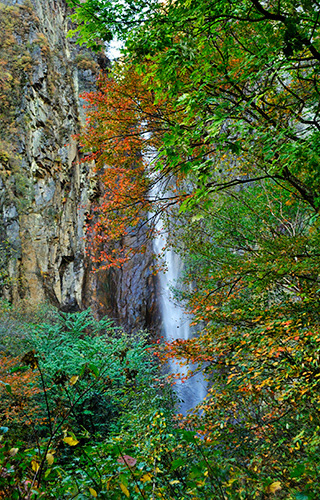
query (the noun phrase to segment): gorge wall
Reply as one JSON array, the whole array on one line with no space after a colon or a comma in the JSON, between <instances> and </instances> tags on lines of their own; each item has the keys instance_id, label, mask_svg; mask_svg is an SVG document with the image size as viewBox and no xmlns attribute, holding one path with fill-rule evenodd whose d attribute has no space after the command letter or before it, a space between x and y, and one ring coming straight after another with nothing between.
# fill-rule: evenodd
<instances>
[{"instance_id":1,"label":"gorge wall","mask_svg":"<svg viewBox=\"0 0 320 500\"><path fill-rule=\"evenodd\" d=\"M91 305L99 315L108 314L129 329L152 326L156 319L155 285L148 259L130 262L122 270L106 272L94 275L90 271L90 264L85 255L84 224L91 197L94 196L94 181L88 164L81 162L81 152L73 135L78 133L83 119L83 111L79 93L93 88L96 74L109 63L104 55L94 56L86 49L80 47L72 40L67 38L67 32L70 27L69 13L64 0L7 0L0 3L0 243L0 294L14 304L24 303L35 304L49 302L64 311L76 311Z\"/></svg>"}]
</instances>

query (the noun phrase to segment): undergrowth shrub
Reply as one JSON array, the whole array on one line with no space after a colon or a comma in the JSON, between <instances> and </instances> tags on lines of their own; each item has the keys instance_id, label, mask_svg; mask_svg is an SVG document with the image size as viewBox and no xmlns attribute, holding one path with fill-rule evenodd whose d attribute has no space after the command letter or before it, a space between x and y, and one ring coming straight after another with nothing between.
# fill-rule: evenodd
<instances>
[{"instance_id":1,"label":"undergrowth shrub","mask_svg":"<svg viewBox=\"0 0 320 500\"><path fill-rule=\"evenodd\" d=\"M8 498L32 498L44 490L47 498L72 498L77 490L82 491L89 486L102 491L90 478L92 474L91 468L100 468L111 461L105 455L115 449L113 439L125 432L131 447L135 436L144 433L146 421L159 405L171 413L172 401L161 389L156 365L147 345L147 335L141 332L131 337L118 328L107 318L97 321L89 310L80 313L56 315L55 320L37 325L28 323L21 328L23 341L20 346L26 350L20 357L3 354L0 367L1 379L0 389L4 404L0 407L1 426L6 432L2 435L1 454L0 491ZM94 462L91 456L99 456L98 463ZM19 431L28 428L28 435ZM7 346L8 353L12 350L9 342ZM118 459L122 451L117 451Z\"/></svg>"}]
</instances>

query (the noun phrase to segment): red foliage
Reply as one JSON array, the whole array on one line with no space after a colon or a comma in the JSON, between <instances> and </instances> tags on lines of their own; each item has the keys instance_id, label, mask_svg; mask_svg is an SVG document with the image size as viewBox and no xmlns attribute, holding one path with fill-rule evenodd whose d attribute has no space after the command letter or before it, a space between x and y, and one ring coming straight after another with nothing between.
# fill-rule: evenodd
<instances>
[{"instance_id":1,"label":"red foliage","mask_svg":"<svg viewBox=\"0 0 320 500\"><path fill-rule=\"evenodd\" d=\"M146 173L146 152L152 142L148 129L148 125L143 119L143 115L156 113L156 108L152 102L151 96L144 87L137 74L127 74L125 79L114 79L102 74L98 81L98 91L84 94L82 97L87 101L87 126L81 138L81 146L89 153L84 160L94 161L93 172L96 182L96 187L101 193L88 218L87 231L89 251L95 264L100 264L100 269L112 266L121 266L137 249L129 237L138 230L150 207L147 195L148 187L150 182ZM139 248L140 253L146 249L141 244Z\"/></svg>"},{"instance_id":2,"label":"red foliage","mask_svg":"<svg viewBox=\"0 0 320 500\"><path fill-rule=\"evenodd\" d=\"M3 383L0 387L1 402L0 409L0 419L1 425L5 425L9 423L27 424L28 425L35 422L39 423L43 419L38 415L39 408L35 401L34 397L42 391L38 381L38 374L30 370L22 371L18 369L21 364L18 357L12 357L3 355L0 360L0 379ZM5 384L11 387L11 392L9 392Z\"/></svg>"},{"instance_id":3,"label":"red foliage","mask_svg":"<svg viewBox=\"0 0 320 500\"><path fill-rule=\"evenodd\" d=\"M92 175L94 184L95 198L88 218L87 229L88 251L97 269L105 269L113 266L119 267L135 253L144 253L146 249L146 238L153 236L154 226L146 222L151 212L159 214L181 200L186 194L177 191L176 184L181 173L167 172L163 164L161 173L157 166L157 156L163 135L168 130L173 111L167 103L157 101L142 77L129 67L117 67L112 77L101 73L97 83L99 90L81 95L86 101L87 122L86 127L80 139L82 148L85 153L84 161L92 161ZM154 183L163 181L165 175L166 180L162 200L160 195L151 196L151 190Z\"/></svg>"}]
</instances>

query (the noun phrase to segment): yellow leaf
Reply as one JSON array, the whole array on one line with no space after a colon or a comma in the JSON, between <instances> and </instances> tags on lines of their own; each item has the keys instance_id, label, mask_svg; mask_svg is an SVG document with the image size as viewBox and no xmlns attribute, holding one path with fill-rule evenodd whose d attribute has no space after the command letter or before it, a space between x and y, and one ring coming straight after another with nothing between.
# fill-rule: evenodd
<instances>
[{"instance_id":1,"label":"yellow leaf","mask_svg":"<svg viewBox=\"0 0 320 500\"><path fill-rule=\"evenodd\" d=\"M50 466L52 465L54 461L54 457L52 453L47 453L46 458L47 461Z\"/></svg>"},{"instance_id":2,"label":"yellow leaf","mask_svg":"<svg viewBox=\"0 0 320 500\"><path fill-rule=\"evenodd\" d=\"M38 471L40 467L38 463L35 461L33 459L31 463L32 469L35 473L36 472Z\"/></svg>"},{"instance_id":3,"label":"yellow leaf","mask_svg":"<svg viewBox=\"0 0 320 500\"><path fill-rule=\"evenodd\" d=\"M14 456L18 453L19 448L11 448L9 451L9 455L13 457Z\"/></svg>"},{"instance_id":4,"label":"yellow leaf","mask_svg":"<svg viewBox=\"0 0 320 500\"><path fill-rule=\"evenodd\" d=\"M199 481L195 484L197 484L197 486L201 487L205 485L205 481L203 480L204 481Z\"/></svg>"},{"instance_id":5,"label":"yellow leaf","mask_svg":"<svg viewBox=\"0 0 320 500\"><path fill-rule=\"evenodd\" d=\"M235 477L233 478L232 478L228 481L227 485L230 486L238 479Z\"/></svg>"},{"instance_id":6,"label":"yellow leaf","mask_svg":"<svg viewBox=\"0 0 320 500\"><path fill-rule=\"evenodd\" d=\"M63 441L71 446L76 446L79 442L79 441L70 436L71 437L65 437L63 440Z\"/></svg>"},{"instance_id":7,"label":"yellow leaf","mask_svg":"<svg viewBox=\"0 0 320 500\"><path fill-rule=\"evenodd\" d=\"M178 480L172 480L169 482L172 486L174 484L178 484L181 482Z\"/></svg>"},{"instance_id":8,"label":"yellow leaf","mask_svg":"<svg viewBox=\"0 0 320 500\"><path fill-rule=\"evenodd\" d=\"M97 493L95 489L94 491L94 489L90 487L89 490L90 494L94 497L96 498L97 497Z\"/></svg>"},{"instance_id":9,"label":"yellow leaf","mask_svg":"<svg viewBox=\"0 0 320 500\"><path fill-rule=\"evenodd\" d=\"M151 481L152 478L150 474L144 474L141 478L141 480L143 483L149 481Z\"/></svg>"},{"instance_id":10,"label":"yellow leaf","mask_svg":"<svg viewBox=\"0 0 320 500\"><path fill-rule=\"evenodd\" d=\"M130 494L128 490L124 484L122 483L120 483L120 487L123 493L129 498Z\"/></svg>"},{"instance_id":11,"label":"yellow leaf","mask_svg":"<svg viewBox=\"0 0 320 500\"><path fill-rule=\"evenodd\" d=\"M275 493L281 489L281 483L279 481L275 481L277 482L274 482L268 486L267 491L269 493Z\"/></svg>"},{"instance_id":12,"label":"yellow leaf","mask_svg":"<svg viewBox=\"0 0 320 500\"><path fill-rule=\"evenodd\" d=\"M79 376L72 376L69 382L70 386L71 385L77 384L76 383L78 380Z\"/></svg>"}]
</instances>

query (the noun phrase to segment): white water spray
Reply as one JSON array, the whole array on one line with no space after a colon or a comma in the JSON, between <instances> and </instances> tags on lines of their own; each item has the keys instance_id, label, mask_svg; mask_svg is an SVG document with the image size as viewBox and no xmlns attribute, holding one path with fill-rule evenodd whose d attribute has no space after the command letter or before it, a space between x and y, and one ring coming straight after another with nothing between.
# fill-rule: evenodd
<instances>
[{"instance_id":1,"label":"white water spray","mask_svg":"<svg viewBox=\"0 0 320 500\"><path fill-rule=\"evenodd\" d=\"M157 235L154 240L153 244L155 253L159 255L163 252L163 248L166 248L163 256L165 271L159 271L160 297L160 307L162 323L162 334L167 341L182 339L186 340L193 337L189 322L190 318L185 313L183 306L175 301L172 295L171 287L176 285L182 271L183 265L181 258L172 248L167 248L167 237L160 219L156 224ZM194 407L202 401L206 394L206 383L201 372L199 372L183 383L178 378L175 388L180 402L179 411L185 415L187 411ZM169 365L169 369L172 374L182 376L195 367L191 365L181 366L174 358Z\"/></svg>"}]
</instances>

